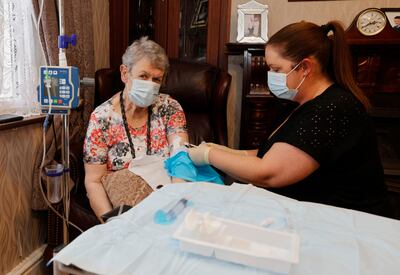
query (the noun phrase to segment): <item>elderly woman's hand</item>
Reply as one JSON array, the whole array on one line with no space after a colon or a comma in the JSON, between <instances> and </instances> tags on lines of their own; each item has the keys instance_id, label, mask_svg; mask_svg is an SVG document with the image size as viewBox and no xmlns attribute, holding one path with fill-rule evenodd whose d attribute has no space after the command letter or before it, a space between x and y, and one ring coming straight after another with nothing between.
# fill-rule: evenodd
<instances>
[{"instance_id":1,"label":"elderly woman's hand","mask_svg":"<svg viewBox=\"0 0 400 275\"><path fill-rule=\"evenodd\" d=\"M190 148L188 149L188 153L193 163L199 166L205 165L209 164L209 152L211 148L210 146L205 143L201 143L199 146Z\"/></svg>"}]
</instances>

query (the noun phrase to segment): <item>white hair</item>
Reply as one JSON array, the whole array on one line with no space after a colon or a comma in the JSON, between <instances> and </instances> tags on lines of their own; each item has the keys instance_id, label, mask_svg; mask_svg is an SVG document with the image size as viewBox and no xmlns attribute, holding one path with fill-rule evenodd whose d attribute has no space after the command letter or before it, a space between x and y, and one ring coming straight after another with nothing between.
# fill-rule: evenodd
<instances>
[{"instance_id":1,"label":"white hair","mask_svg":"<svg viewBox=\"0 0 400 275\"><path fill-rule=\"evenodd\" d=\"M129 72L135 64L139 61L145 57L149 59L150 63L156 68L166 73L168 71L169 63L168 58L164 50L160 45L146 37L143 37L134 41L126 50L122 57L122 61L125 66L127 66Z\"/></svg>"}]
</instances>

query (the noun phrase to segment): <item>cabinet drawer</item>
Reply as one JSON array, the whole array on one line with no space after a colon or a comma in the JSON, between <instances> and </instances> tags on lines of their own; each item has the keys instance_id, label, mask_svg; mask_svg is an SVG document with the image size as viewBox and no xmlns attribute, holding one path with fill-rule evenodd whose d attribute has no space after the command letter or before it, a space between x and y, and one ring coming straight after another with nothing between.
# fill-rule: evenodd
<instances>
[{"instance_id":1,"label":"cabinet drawer","mask_svg":"<svg viewBox=\"0 0 400 275\"><path fill-rule=\"evenodd\" d=\"M244 105L244 109L243 126L247 128L248 127L260 130L265 130L275 120L276 116L276 102L273 100L260 100L255 99L251 100L247 100Z\"/></svg>"}]
</instances>

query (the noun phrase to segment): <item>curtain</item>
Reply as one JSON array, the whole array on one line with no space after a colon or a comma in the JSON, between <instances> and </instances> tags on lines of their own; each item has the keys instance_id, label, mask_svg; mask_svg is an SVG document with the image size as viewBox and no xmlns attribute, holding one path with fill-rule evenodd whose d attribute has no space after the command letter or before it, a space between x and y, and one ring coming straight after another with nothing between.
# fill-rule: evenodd
<instances>
[{"instance_id":1,"label":"curtain","mask_svg":"<svg viewBox=\"0 0 400 275\"><path fill-rule=\"evenodd\" d=\"M16 113L26 115L38 113L37 93L36 88L38 84L39 67L43 62L43 56L41 51L38 37L33 18L33 7L30 1L10 0L2 0L0 3L0 113Z\"/></svg>"}]
</instances>

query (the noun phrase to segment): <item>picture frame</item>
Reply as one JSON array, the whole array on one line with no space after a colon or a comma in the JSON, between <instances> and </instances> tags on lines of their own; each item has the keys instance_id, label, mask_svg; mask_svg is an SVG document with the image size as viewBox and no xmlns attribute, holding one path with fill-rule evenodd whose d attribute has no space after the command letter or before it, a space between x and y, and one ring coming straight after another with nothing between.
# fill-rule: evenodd
<instances>
[{"instance_id":1,"label":"picture frame","mask_svg":"<svg viewBox=\"0 0 400 275\"><path fill-rule=\"evenodd\" d=\"M249 2L238 6L237 10L238 14L237 39L237 43L266 43L268 40L268 18L267 20L268 12L268 5L263 5L253 0Z\"/></svg>"},{"instance_id":2,"label":"picture frame","mask_svg":"<svg viewBox=\"0 0 400 275\"><path fill-rule=\"evenodd\" d=\"M192 28L204 27L207 25L208 11L208 0L197 0L196 6L193 19L190 26Z\"/></svg>"},{"instance_id":3,"label":"picture frame","mask_svg":"<svg viewBox=\"0 0 400 275\"><path fill-rule=\"evenodd\" d=\"M393 29L400 32L400 8L381 8L381 9L385 14L390 25Z\"/></svg>"}]
</instances>

